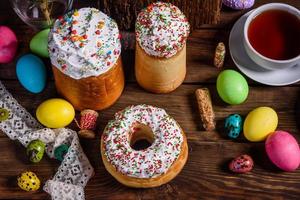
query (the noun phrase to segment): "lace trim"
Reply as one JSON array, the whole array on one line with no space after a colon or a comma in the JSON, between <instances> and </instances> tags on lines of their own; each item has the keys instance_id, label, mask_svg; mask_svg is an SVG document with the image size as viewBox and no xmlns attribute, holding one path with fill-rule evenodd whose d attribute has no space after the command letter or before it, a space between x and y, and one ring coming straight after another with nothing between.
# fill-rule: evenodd
<instances>
[{"instance_id":1,"label":"lace trim","mask_svg":"<svg viewBox=\"0 0 300 200\"><path fill-rule=\"evenodd\" d=\"M42 125L37 122L11 95L0 81L0 108L5 109L9 114L6 120L0 121L0 128L11 140L17 140L25 146L25 147L33 140L39 139L46 143L46 153L50 158L54 158L54 149L63 144L69 145L70 147L62 162L53 178L46 182L43 188L45 191L51 195L52 199L65 199L84 200L84 188L91 177L94 173L94 170L85 154L84 153L81 146L76 132L67 128L56 129L42 128Z\"/></svg>"}]
</instances>

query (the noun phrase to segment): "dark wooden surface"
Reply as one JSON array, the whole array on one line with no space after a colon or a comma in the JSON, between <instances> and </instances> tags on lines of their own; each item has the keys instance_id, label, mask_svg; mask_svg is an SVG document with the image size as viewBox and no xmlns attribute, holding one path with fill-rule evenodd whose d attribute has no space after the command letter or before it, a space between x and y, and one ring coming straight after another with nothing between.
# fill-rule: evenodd
<instances>
[{"instance_id":1,"label":"dark wooden surface","mask_svg":"<svg viewBox=\"0 0 300 200\"><path fill-rule=\"evenodd\" d=\"M217 24L220 18L220 11L222 0L176 0L162 0L165 2L171 2L179 8L185 15L189 21L191 30L197 29L203 24ZM127 30L134 30L136 17L141 10L142 9L151 3L159 1L160 0L100 0L100 5L105 13L114 18L118 24L119 28Z\"/></svg>"},{"instance_id":2,"label":"dark wooden surface","mask_svg":"<svg viewBox=\"0 0 300 200\"><path fill-rule=\"evenodd\" d=\"M123 59L125 66L127 82L124 93L115 105L108 109L100 112L100 120L97 138L93 140L81 140L81 144L95 169L96 174L90 181L85 189L87 199L223 199L300 199L300 170L292 173L283 172L272 165L266 156L264 149L264 143L251 143L241 137L235 141L230 140L225 137L222 130L223 119L230 113L239 113L245 116L251 109L260 106L272 106L277 112L279 116L279 129L288 130L300 141L299 130L299 117L296 111L296 105L300 97L300 88L299 83L284 87L271 87L262 85L248 79L250 86L250 92L247 101L241 105L233 106L226 105L221 101L216 92L215 82L219 71L212 66L212 61L215 45L220 41L227 43L230 30L233 24L245 11L234 11L223 7L220 25L203 25L201 29L194 31L188 41L188 72L184 84L171 94L157 95L145 92L136 84L133 73L133 52L124 52ZM112 117L114 113L128 105L141 103L150 104L165 108L179 123L187 134L189 147L189 156L188 161L182 172L171 182L161 187L150 189L133 189L125 187L113 179L105 169L100 158L99 136L107 123ZM6 135L0 132L0 199L49 199L48 195L42 190L32 193L28 193L19 189L16 184L16 175L25 170L31 170L36 172L44 182L53 175L59 165L57 161L45 158L38 164L32 164L27 161L25 150L18 142L9 140ZM0 64L0 79L19 102L34 115L36 107L44 100L57 96L50 72L46 89L38 95L27 92L15 78L15 61L9 64ZM19 20L10 7L7 0L0 0L0 24L10 26L16 33L20 42L18 56L28 52L28 44L34 32ZM213 132L204 131L201 124L194 92L198 87L206 87L210 88L217 120L217 131ZM247 174L236 175L229 172L227 166L231 158L244 153L248 153L253 157L255 164L253 171ZM75 1L75 7L90 6L99 7L99 2L90 0ZM293 5L300 9L300 0L288 0L283 2ZM225 67L236 69L231 59L227 55ZM260 0L255 3L255 7L272 1Z\"/></svg>"}]
</instances>

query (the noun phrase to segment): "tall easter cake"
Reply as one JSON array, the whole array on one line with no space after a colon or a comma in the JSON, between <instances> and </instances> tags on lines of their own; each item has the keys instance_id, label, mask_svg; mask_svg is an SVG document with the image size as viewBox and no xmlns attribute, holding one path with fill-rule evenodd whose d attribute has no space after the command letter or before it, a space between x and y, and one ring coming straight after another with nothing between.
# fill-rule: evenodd
<instances>
[{"instance_id":1,"label":"tall easter cake","mask_svg":"<svg viewBox=\"0 0 300 200\"><path fill-rule=\"evenodd\" d=\"M135 68L135 72L138 83L146 90L157 93L166 93L175 90L184 80L186 72L186 41L189 34L189 24L186 17L184 15L177 7L169 3L156 2L150 5L139 13L136 24L136 47Z\"/></svg>"},{"instance_id":2,"label":"tall easter cake","mask_svg":"<svg viewBox=\"0 0 300 200\"><path fill-rule=\"evenodd\" d=\"M70 12L56 21L49 35L49 52L57 91L64 97L72 103L77 110L89 109L100 110L109 107L118 99L122 92L124 87L124 76L120 54L121 52L121 46L118 27L116 23L105 14L94 8L83 8Z\"/></svg>"}]
</instances>

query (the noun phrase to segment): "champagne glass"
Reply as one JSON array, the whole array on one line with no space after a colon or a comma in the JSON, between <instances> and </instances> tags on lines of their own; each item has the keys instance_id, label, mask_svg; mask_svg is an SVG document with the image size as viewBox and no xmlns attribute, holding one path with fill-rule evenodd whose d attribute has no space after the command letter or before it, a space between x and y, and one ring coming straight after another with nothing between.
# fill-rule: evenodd
<instances>
[{"instance_id":1,"label":"champagne glass","mask_svg":"<svg viewBox=\"0 0 300 200\"><path fill-rule=\"evenodd\" d=\"M71 9L73 4L73 0L10 0L11 3L14 10L21 19L27 24L36 30L43 29L50 27L53 23L55 19L59 16L63 15Z\"/></svg>"}]
</instances>

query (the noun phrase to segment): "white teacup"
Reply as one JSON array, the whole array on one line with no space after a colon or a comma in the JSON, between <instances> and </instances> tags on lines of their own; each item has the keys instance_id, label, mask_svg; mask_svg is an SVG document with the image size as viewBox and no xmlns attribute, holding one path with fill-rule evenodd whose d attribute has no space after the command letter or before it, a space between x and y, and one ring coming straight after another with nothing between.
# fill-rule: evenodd
<instances>
[{"instance_id":1,"label":"white teacup","mask_svg":"<svg viewBox=\"0 0 300 200\"><path fill-rule=\"evenodd\" d=\"M255 9L248 17L245 23L244 28L244 45L247 53L252 60L260 66L267 69L272 70L276 70L290 67L294 66L298 64L300 65L300 53L298 56L291 59L285 60L277 60L266 57L255 50L253 47L250 43L248 37L248 29L250 24L255 17L260 14L268 10L283 10L288 12L296 16L300 19L300 11L296 8L286 4L280 3L269 3L271 4L266 4Z\"/></svg>"}]
</instances>

